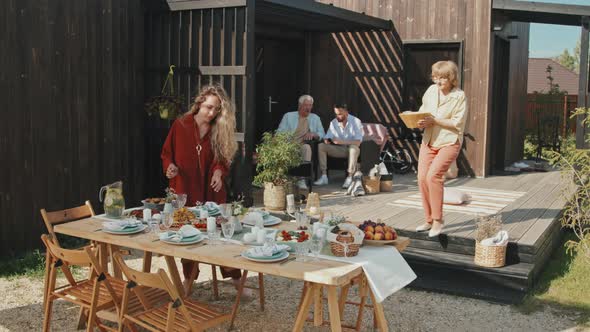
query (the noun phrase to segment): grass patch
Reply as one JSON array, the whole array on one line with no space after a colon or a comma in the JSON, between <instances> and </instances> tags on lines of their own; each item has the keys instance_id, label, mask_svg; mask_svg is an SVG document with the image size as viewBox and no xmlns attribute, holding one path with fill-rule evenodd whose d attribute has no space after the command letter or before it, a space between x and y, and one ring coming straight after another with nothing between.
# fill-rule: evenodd
<instances>
[{"instance_id":1,"label":"grass patch","mask_svg":"<svg viewBox=\"0 0 590 332\"><path fill-rule=\"evenodd\" d=\"M524 312L530 312L535 311L546 305L551 305L567 311L574 311L580 314L580 318L579 323L584 324L585 327L590 327L590 263L586 258L581 255L573 255L567 254L564 245L566 241L575 239L574 235L568 232L564 237L563 241L553 254L539 278L538 282L532 291L526 298L524 302L518 307Z\"/></svg>"},{"instance_id":2,"label":"grass patch","mask_svg":"<svg viewBox=\"0 0 590 332\"><path fill-rule=\"evenodd\" d=\"M24 256L7 258L0 260L0 277L10 278L13 277L24 276L34 278L40 278L44 276L45 262L45 255L38 250L26 253Z\"/></svg>"}]
</instances>

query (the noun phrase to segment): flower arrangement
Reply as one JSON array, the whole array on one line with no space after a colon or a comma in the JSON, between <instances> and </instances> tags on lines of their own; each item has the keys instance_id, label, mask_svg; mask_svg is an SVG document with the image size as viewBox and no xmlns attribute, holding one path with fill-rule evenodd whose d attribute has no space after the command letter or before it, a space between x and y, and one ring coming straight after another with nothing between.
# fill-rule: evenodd
<instances>
[{"instance_id":1,"label":"flower arrangement","mask_svg":"<svg viewBox=\"0 0 590 332\"><path fill-rule=\"evenodd\" d=\"M333 214L323 222L329 226L336 226L346 221L346 218L342 215L337 214Z\"/></svg>"},{"instance_id":2,"label":"flower arrangement","mask_svg":"<svg viewBox=\"0 0 590 332\"><path fill-rule=\"evenodd\" d=\"M175 200L177 199L177 195L174 189L169 187L168 186L165 190L165 203L171 203Z\"/></svg>"}]
</instances>

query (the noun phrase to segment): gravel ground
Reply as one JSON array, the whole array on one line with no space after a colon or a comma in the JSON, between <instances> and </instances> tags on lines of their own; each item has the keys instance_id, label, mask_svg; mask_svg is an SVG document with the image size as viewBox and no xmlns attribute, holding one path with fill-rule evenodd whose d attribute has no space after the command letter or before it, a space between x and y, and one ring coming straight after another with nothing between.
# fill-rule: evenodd
<instances>
[{"instance_id":1,"label":"gravel ground","mask_svg":"<svg viewBox=\"0 0 590 332\"><path fill-rule=\"evenodd\" d=\"M511 306L497 304L484 301L428 292L404 289L387 299L384 303L385 314L391 330L400 331L561 331L582 331L576 324L577 315L570 312L566 313L549 307L530 314L523 314ZM275 277L265 276L266 312L259 312L257 294L242 301L236 323L235 331L290 331L293 325L296 308L303 283ZM42 301L43 279L20 278L0 279L0 293L2 297L0 304L0 331L40 331L42 326ZM218 302L211 299L210 269L203 268L193 295L195 298L227 306L232 304L235 292L232 286L227 285L221 286L221 295ZM53 308L52 331L74 331L78 308L62 301L56 301ZM372 331L372 320L367 312L362 331ZM353 306L347 306L344 316L350 322L355 315ZM305 331L330 331L327 327L315 328L307 323ZM154 266L165 266L162 258L154 258ZM130 265L139 267L141 262L137 258L129 260ZM228 329L226 324L213 331L224 331ZM249 282L257 282L254 276ZM327 321L327 307L324 314Z\"/></svg>"}]
</instances>

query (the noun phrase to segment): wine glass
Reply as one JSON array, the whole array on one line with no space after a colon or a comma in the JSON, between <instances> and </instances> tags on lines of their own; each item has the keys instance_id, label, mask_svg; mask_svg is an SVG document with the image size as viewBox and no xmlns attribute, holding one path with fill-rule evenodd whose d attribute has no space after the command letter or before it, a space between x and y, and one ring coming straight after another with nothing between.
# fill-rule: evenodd
<instances>
[{"instance_id":1,"label":"wine glass","mask_svg":"<svg viewBox=\"0 0 590 332\"><path fill-rule=\"evenodd\" d=\"M296 259L297 261L306 262L306 256L308 255L309 249L309 245L310 241L308 239L307 241L299 242L296 243L295 248L297 256Z\"/></svg>"},{"instance_id":2,"label":"wine glass","mask_svg":"<svg viewBox=\"0 0 590 332\"><path fill-rule=\"evenodd\" d=\"M222 231L224 238L229 239L231 239L234 233L235 228L235 224L234 223L230 221L227 221L221 224Z\"/></svg>"}]
</instances>

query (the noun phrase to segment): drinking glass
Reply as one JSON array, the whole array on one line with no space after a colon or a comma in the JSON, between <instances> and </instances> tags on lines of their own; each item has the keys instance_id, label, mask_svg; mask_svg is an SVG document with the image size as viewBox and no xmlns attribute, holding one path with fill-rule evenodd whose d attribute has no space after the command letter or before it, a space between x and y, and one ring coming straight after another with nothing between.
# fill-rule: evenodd
<instances>
[{"instance_id":1,"label":"drinking glass","mask_svg":"<svg viewBox=\"0 0 590 332\"><path fill-rule=\"evenodd\" d=\"M162 225L166 231L168 231L174 222L173 213L163 213L162 216Z\"/></svg>"},{"instance_id":2,"label":"drinking glass","mask_svg":"<svg viewBox=\"0 0 590 332\"><path fill-rule=\"evenodd\" d=\"M177 194L177 195L174 206L175 208L180 209L184 207L186 203L187 199L187 195L185 194Z\"/></svg>"},{"instance_id":3,"label":"drinking glass","mask_svg":"<svg viewBox=\"0 0 590 332\"><path fill-rule=\"evenodd\" d=\"M227 221L223 223L222 222L221 226L224 238L229 239L231 239L234 233L235 227L234 223L230 221Z\"/></svg>"},{"instance_id":4,"label":"drinking glass","mask_svg":"<svg viewBox=\"0 0 590 332\"><path fill-rule=\"evenodd\" d=\"M224 204L220 204L220 212L223 218L227 220L229 220L232 215L232 205L227 203L222 203Z\"/></svg>"},{"instance_id":5,"label":"drinking glass","mask_svg":"<svg viewBox=\"0 0 590 332\"><path fill-rule=\"evenodd\" d=\"M317 261L319 260L319 255L323 247L325 234L325 230L320 228L321 229L316 229L318 230L312 234L310 241L310 250L314 257L314 260Z\"/></svg>"},{"instance_id":6,"label":"drinking glass","mask_svg":"<svg viewBox=\"0 0 590 332\"><path fill-rule=\"evenodd\" d=\"M296 254L297 255L296 259L297 261L306 262L307 258L305 257L308 255L309 249L309 242L311 241L305 241L301 242L297 242L295 246Z\"/></svg>"},{"instance_id":7,"label":"drinking glass","mask_svg":"<svg viewBox=\"0 0 590 332\"><path fill-rule=\"evenodd\" d=\"M159 222L157 219L153 218L149 218L147 222L148 224L149 231L155 234L158 234L159 228Z\"/></svg>"}]
</instances>

